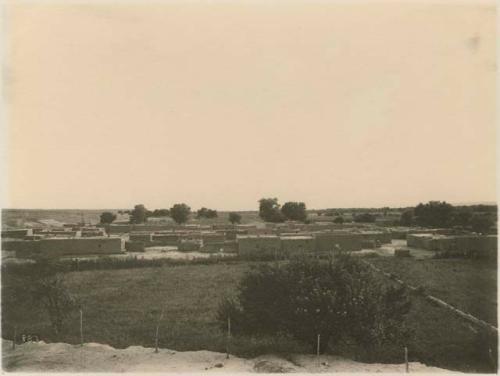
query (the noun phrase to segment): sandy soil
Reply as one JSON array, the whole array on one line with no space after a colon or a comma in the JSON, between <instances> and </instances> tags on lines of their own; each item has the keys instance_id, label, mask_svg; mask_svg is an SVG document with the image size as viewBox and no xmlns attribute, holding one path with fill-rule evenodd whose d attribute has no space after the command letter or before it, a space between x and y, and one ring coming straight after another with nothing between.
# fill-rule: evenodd
<instances>
[{"instance_id":1,"label":"sandy soil","mask_svg":"<svg viewBox=\"0 0 500 376\"><path fill-rule=\"evenodd\" d=\"M161 349L155 354L154 349L137 346L132 346L126 349L115 349L107 345L92 343L87 343L82 346L59 343L47 344L43 342L26 343L22 345L17 345L16 349L12 349L12 341L2 340L2 362L4 371L41 372L47 371L58 372L84 372L93 371L116 372L229 372L275 373L308 372L404 372L406 367L402 364L365 364L330 355L320 356L319 359L312 355L291 355L286 359L271 355L262 356L252 359L244 359L232 356L227 360L225 354L207 351L196 351L178 352L166 349ZM450 372L446 370L412 362L409 366L411 372Z\"/></svg>"}]
</instances>

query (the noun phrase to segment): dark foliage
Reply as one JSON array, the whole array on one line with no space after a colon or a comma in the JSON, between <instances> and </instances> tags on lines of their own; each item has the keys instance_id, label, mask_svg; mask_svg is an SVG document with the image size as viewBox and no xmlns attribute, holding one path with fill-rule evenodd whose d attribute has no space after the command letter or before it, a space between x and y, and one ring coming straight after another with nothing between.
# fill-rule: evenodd
<instances>
[{"instance_id":1,"label":"dark foliage","mask_svg":"<svg viewBox=\"0 0 500 376\"><path fill-rule=\"evenodd\" d=\"M307 216L306 210L306 206L304 202L287 202L281 207L281 211L284 216L289 220L293 220L300 221L304 222L306 220Z\"/></svg>"},{"instance_id":2,"label":"dark foliage","mask_svg":"<svg viewBox=\"0 0 500 376\"><path fill-rule=\"evenodd\" d=\"M285 217L281 212L279 203L277 198L262 198L259 202L259 215L264 221L277 223L285 221Z\"/></svg>"},{"instance_id":3,"label":"dark foliage","mask_svg":"<svg viewBox=\"0 0 500 376\"><path fill-rule=\"evenodd\" d=\"M222 301L218 314L218 319L223 327L229 315L234 325L235 333L245 335L257 334L270 335L288 334L300 341L308 344L312 350L316 352L317 334L321 339L320 352L325 352L330 345L334 348L341 342L352 343L357 349L357 353L366 360L380 353L384 345L405 344L410 334L404 323L404 318L410 307L410 301L405 291L399 288L382 286L365 264L347 255L339 255L334 260L324 261L302 258L283 265L261 265L247 274L240 283L237 299Z\"/></svg>"},{"instance_id":4,"label":"dark foliage","mask_svg":"<svg viewBox=\"0 0 500 376\"><path fill-rule=\"evenodd\" d=\"M130 220L129 220L131 224L141 224L145 222L148 214L148 210L146 209L144 205L140 204L136 205L135 205L134 209L130 212Z\"/></svg>"},{"instance_id":5,"label":"dark foliage","mask_svg":"<svg viewBox=\"0 0 500 376\"><path fill-rule=\"evenodd\" d=\"M373 223L376 221L376 217L372 214L368 213L365 213L361 214L354 216L354 221L358 223Z\"/></svg>"},{"instance_id":6,"label":"dark foliage","mask_svg":"<svg viewBox=\"0 0 500 376\"><path fill-rule=\"evenodd\" d=\"M212 209L208 209L204 207L203 207L197 211L196 219L197 218L206 218L208 219L213 218L217 218L218 216L218 215L217 211Z\"/></svg>"},{"instance_id":7,"label":"dark foliage","mask_svg":"<svg viewBox=\"0 0 500 376\"><path fill-rule=\"evenodd\" d=\"M241 222L242 216L239 214L234 212L230 212L232 213L229 213L229 221L233 224L239 224Z\"/></svg>"},{"instance_id":8,"label":"dark foliage","mask_svg":"<svg viewBox=\"0 0 500 376\"><path fill-rule=\"evenodd\" d=\"M109 212L103 212L100 216L100 223L103 224L111 224L116 218L116 214Z\"/></svg>"},{"instance_id":9,"label":"dark foliage","mask_svg":"<svg viewBox=\"0 0 500 376\"><path fill-rule=\"evenodd\" d=\"M413 210L407 210L403 212L400 219L400 224L404 226L412 226L414 223L414 217Z\"/></svg>"},{"instance_id":10,"label":"dark foliage","mask_svg":"<svg viewBox=\"0 0 500 376\"><path fill-rule=\"evenodd\" d=\"M426 204L420 203L414 210L414 214L416 222L418 225L426 227L450 227L452 224L454 210L453 206L445 202L431 201Z\"/></svg>"},{"instance_id":11,"label":"dark foliage","mask_svg":"<svg viewBox=\"0 0 500 376\"><path fill-rule=\"evenodd\" d=\"M178 224L186 223L189 218L191 211L190 207L183 203L179 203L181 204L176 204L171 208L170 209L170 215L174 221Z\"/></svg>"}]
</instances>

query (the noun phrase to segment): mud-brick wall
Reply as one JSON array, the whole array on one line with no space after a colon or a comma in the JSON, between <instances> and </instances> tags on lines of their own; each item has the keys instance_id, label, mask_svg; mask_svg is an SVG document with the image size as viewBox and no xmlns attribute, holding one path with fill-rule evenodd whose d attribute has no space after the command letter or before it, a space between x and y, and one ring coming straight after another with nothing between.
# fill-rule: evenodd
<instances>
[{"instance_id":1,"label":"mud-brick wall","mask_svg":"<svg viewBox=\"0 0 500 376\"><path fill-rule=\"evenodd\" d=\"M129 240L131 241L135 241L150 242L152 239L152 233L145 232L141 232L133 233L133 232L129 234Z\"/></svg>"},{"instance_id":2,"label":"mud-brick wall","mask_svg":"<svg viewBox=\"0 0 500 376\"><path fill-rule=\"evenodd\" d=\"M202 234L202 240L204 245L206 245L212 243L220 243L225 241L225 237L224 233L206 233Z\"/></svg>"},{"instance_id":3,"label":"mud-brick wall","mask_svg":"<svg viewBox=\"0 0 500 376\"><path fill-rule=\"evenodd\" d=\"M22 239L26 236L29 236L33 234L31 229L14 229L10 230L3 230L1 231L1 235L2 239L5 238L9 238Z\"/></svg>"},{"instance_id":4,"label":"mud-brick wall","mask_svg":"<svg viewBox=\"0 0 500 376\"><path fill-rule=\"evenodd\" d=\"M315 245L315 250L318 252L329 252L335 250L337 246L344 251L357 251L362 249L362 242L363 238L361 234L345 234L341 233L337 234L333 233L320 233L316 234Z\"/></svg>"},{"instance_id":5,"label":"mud-brick wall","mask_svg":"<svg viewBox=\"0 0 500 376\"><path fill-rule=\"evenodd\" d=\"M273 257L276 255L281 256L281 239L276 236L270 236L262 237L256 236L254 237L237 237L238 247L238 253L240 257L248 259L258 258L265 257Z\"/></svg>"},{"instance_id":6,"label":"mud-brick wall","mask_svg":"<svg viewBox=\"0 0 500 376\"><path fill-rule=\"evenodd\" d=\"M407 246L417 248L424 248L427 241L427 243L433 238L432 234L407 234L406 238L407 242Z\"/></svg>"},{"instance_id":7,"label":"mud-brick wall","mask_svg":"<svg viewBox=\"0 0 500 376\"><path fill-rule=\"evenodd\" d=\"M16 258L30 258L34 255L40 253L39 241L35 240L4 240L3 238L2 243L2 250L9 251L16 251Z\"/></svg>"},{"instance_id":8,"label":"mud-brick wall","mask_svg":"<svg viewBox=\"0 0 500 376\"><path fill-rule=\"evenodd\" d=\"M122 242L120 238L111 238L104 237L100 238L92 238L52 239L45 239L39 240L40 244L40 251L41 255L52 257L71 255L103 254L113 254L122 252Z\"/></svg>"},{"instance_id":9,"label":"mud-brick wall","mask_svg":"<svg viewBox=\"0 0 500 376\"><path fill-rule=\"evenodd\" d=\"M177 246L180 240L180 234L176 234L172 233L170 234L153 234L153 238L152 236L153 241L159 245L168 246Z\"/></svg>"},{"instance_id":10,"label":"mud-brick wall","mask_svg":"<svg viewBox=\"0 0 500 376\"><path fill-rule=\"evenodd\" d=\"M384 244L391 243L392 239L392 237L391 233L387 232L366 232L360 234L363 236L363 240L372 241L378 241L382 244Z\"/></svg>"},{"instance_id":11,"label":"mud-brick wall","mask_svg":"<svg viewBox=\"0 0 500 376\"><path fill-rule=\"evenodd\" d=\"M302 236L298 237L281 237L281 241L282 251L286 258L297 254L304 253L314 252L315 248L315 241L313 237L309 236Z\"/></svg>"}]
</instances>

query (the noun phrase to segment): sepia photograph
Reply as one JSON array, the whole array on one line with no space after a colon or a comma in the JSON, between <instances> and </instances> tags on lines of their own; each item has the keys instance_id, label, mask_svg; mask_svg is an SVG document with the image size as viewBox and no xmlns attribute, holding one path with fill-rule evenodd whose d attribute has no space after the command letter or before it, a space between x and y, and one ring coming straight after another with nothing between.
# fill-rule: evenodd
<instances>
[{"instance_id":1,"label":"sepia photograph","mask_svg":"<svg viewBox=\"0 0 500 376\"><path fill-rule=\"evenodd\" d=\"M497 172L498 112L497 91L498 3L494 0L5 0L0 3L0 76L1 342L2 373L160 373L165 374L384 373L498 373L498 239Z\"/></svg>"}]
</instances>

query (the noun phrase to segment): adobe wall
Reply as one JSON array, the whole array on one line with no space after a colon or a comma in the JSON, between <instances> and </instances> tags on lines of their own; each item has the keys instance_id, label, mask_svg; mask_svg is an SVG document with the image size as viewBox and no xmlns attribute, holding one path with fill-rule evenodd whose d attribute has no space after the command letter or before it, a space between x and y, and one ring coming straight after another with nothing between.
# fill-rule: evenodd
<instances>
[{"instance_id":1,"label":"adobe wall","mask_svg":"<svg viewBox=\"0 0 500 376\"><path fill-rule=\"evenodd\" d=\"M315 248L315 239L311 236L300 236L290 237L281 237L281 242L282 252L285 257L289 257L297 254L304 253L314 252Z\"/></svg>"},{"instance_id":2,"label":"adobe wall","mask_svg":"<svg viewBox=\"0 0 500 376\"><path fill-rule=\"evenodd\" d=\"M152 233L146 233L148 232L141 233L139 232L135 233L133 232L129 234L129 240L131 241L135 241L150 242L152 239Z\"/></svg>"},{"instance_id":3,"label":"adobe wall","mask_svg":"<svg viewBox=\"0 0 500 376\"><path fill-rule=\"evenodd\" d=\"M224 233L202 233L201 235L204 246L205 244L216 243L224 242L225 241L225 237Z\"/></svg>"},{"instance_id":4,"label":"adobe wall","mask_svg":"<svg viewBox=\"0 0 500 376\"><path fill-rule=\"evenodd\" d=\"M338 246L341 250L346 251L357 251L362 249L362 242L363 238L360 234L338 233L318 233L315 237L315 250L318 252L329 252L334 250Z\"/></svg>"},{"instance_id":5,"label":"adobe wall","mask_svg":"<svg viewBox=\"0 0 500 376\"><path fill-rule=\"evenodd\" d=\"M181 238L181 234L173 233L162 233L158 234L153 234L152 236L152 240L160 245L171 246L177 246Z\"/></svg>"},{"instance_id":6,"label":"adobe wall","mask_svg":"<svg viewBox=\"0 0 500 376\"><path fill-rule=\"evenodd\" d=\"M238 248L238 253L242 258L253 259L251 258L270 257L274 257L277 255L279 256L281 252L281 239L277 236L237 236Z\"/></svg>"},{"instance_id":7,"label":"adobe wall","mask_svg":"<svg viewBox=\"0 0 500 376\"><path fill-rule=\"evenodd\" d=\"M178 244L178 250L181 251L189 252L192 251L197 251L200 249L201 245L199 241L191 240L183 240L185 241L180 241Z\"/></svg>"},{"instance_id":8,"label":"adobe wall","mask_svg":"<svg viewBox=\"0 0 500 376\"><path fill-rule=\"evenodd\" d=\"M125 244L125 250L128 252L145 252L145 243L141 241L126 241Z\"/></svg>"},{"instance_id":9,"label":"adobe wall","mask_svg":"<svg viewBox=\"0 0 500 376\"><path fill-rule=\"evenodd\" d=\"M425 248L429 243L429 242L433 237L433 235L428 233L426 234L412 234L408 233L406 237L408 247L412 247L416 248L427 249Z\"/></svg>"},{"instance_id":10,"label":"adobe wall","mask_svg":"<svg viewBox=\"0 0 500 376\"><path fill-rule=\"evenodd\" d=\"M1 233L1 238L22 239L26 236L30 236L34 234L33 233L31 229L14 229L10 230L2 230Z\"/></svg>"},{"instance_id":11,"label":"adobe wall","mask_svg":"<svg viewBox=\"0 0 500 376\"><path fill-rule=\"evenodd\" d=\"M120 238L114 238L101 237L97 238L76 238L66 239L62 238L58 239L45 239L39 240L40 254L51 257L71 255L103 254L113 254L122 252L122 242Z\"/></svg>"},{"instance_id":12,"label":"adobe wall","mask_svg":"<svg viewBox=\"0 0 500 376\"><path fill-rule=\"evenodd\" d=\"M16 251L16 258L30 258L33 254L37 254L40 252L39 241L33 240L10 240L2 239L1 245L3 250L8 251Z\"/></svg>"}]
</instances>

